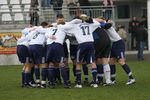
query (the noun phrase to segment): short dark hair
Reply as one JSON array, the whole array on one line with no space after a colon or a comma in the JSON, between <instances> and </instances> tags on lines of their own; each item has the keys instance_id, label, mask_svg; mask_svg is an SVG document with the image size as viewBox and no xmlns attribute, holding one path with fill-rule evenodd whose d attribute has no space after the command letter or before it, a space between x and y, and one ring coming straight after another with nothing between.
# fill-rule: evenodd
<instances>
[{"instance_id":1,"label":"short dark hair","mask_svg":"<svg viewBox=\"0 0 150 100\"><path fill-rule=\"evenodd\" d=\"M60 18L64 18L63 14L58 14L56 17L57 19Z\"/></svg>"},{"instance_id":2,"label":"short dark hair","mask_svg":"<svg viewBox=\"0 0 150 100\"><path fill-rule=\"evenodd\" d=\"M96 18L100 19L105 20L106 20L105 17L101 16L100 16Z\"/></svg>"},{"instance_id":3,"label":"short dark hair","mask_svg":"<svg viewBox=\"0 0 150 100\"><path fill-rule=\"evenodd\" d=\"M48 23L44 21L44 22L41 23L41 26L47 26L48 24Z\"/></svg>"},{"instance_id":4,"label":"short dark hair","mask_svg":"<svg viewBox=\"0 0 150 100\"><path fill-rule=\"evenodd\" d=\"M91 17L88 19L84 21L88 23L93 23L93 19Z\"/></svg>"}]
</instances>

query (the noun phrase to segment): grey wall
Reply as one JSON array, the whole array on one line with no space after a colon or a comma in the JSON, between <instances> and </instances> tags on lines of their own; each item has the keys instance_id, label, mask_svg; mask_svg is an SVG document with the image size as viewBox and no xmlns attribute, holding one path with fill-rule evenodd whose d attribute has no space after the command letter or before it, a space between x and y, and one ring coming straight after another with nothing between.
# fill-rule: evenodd
<instances>
[{"instance_id":1,"label":"grey wall","mask_svg":"<svg viewBox=\"0 0 150 100\"><path fill-rule=\"evenodd\" d=\"M20 63L16 54L11 54L13 55L0 55L0 65L20 65L22 63Z\"/></svg>"}]
</instances>

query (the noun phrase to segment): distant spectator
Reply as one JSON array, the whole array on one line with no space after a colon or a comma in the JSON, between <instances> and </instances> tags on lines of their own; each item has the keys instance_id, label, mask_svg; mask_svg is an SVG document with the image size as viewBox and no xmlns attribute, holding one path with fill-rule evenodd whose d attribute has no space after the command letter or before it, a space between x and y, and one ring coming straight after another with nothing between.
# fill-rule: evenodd
<instances>
[{"instance_id":1,"label":"distant spectator","mask_svg":"<svg viewBox=\"0 0 150 100\"><path fill-rule=\"evenodd\" d=\"M67 6L69 10L70 18L72 19L76 16L80 15L80 10L77 6L77 2L74 0L69 0L69 2Z\"/></svg>"},{"instance_id":2,"label":"distant spectator","mask_svg":"<svg viewBox=\"0 0 150 100\"><path fill-rule=\"evenodd\" d=\"M142 16L141 18L141 22L139 23L142 23L147 30L147 17L146 16Z\"/></svg>"},{"instance_id":3,"label":"distant spectator","mask_svg":"<svg viewBox=\"0 0 150 100\"><path fill-rule=\"evenodd\" d=\"M90 4L89 0L78 0L77 6L78 6L82 7L82 12L87 15L90 16L91 14L89 13L91 13L88 6L91 6L91 2Z\"/></svg>"},{"instance_id":4,"label":"distant spectator","mask_svg":"<svg viewBox=\"0 0 150 100\"><path fill-rule=\"evenodd\" d=\"M90 0L78 0L79 5L81 6L91 6L91 5L89 1ZM87 8L88 8L89 7L87 7Z\"/></svg>"},{"instance_id":5,"label":"distant spectator","mask_svg":"<svg viewBox=\"0 0 150 100\"><path fill-rule=\"evenodd\" d=\"M109 9L113 9L110 7L113 7L113 0L103 0L103 7L104 5L103 11L103 15L106 19L107 20L112 20L112 10Z\"/></svg>"},{"instance_id":6,"label":"distant spectator","mask_svg":"<svg viewBox=\"0 0 150 100\"><path fill-rule=\"evenodd\" d=\"M38 4L39 6L38 0L31 0L31 4L30 13L30 24L37 26L39 22L39 17L38 10L39 12L38 8Z\"/></svg>"},{"instance_id":7,"label":"distant spectator","mask_svg":"<svg viewBox=\"0 0 150 100\"><path fill-rule=\"evenodd\" d=\"M141 18L141 22L139 23L143 24L144 28L146 28L146 30L148 26L147 23L147 17L146 16L142 16ZM148 38L144 41L146 41L146 46L145 44L147 50L148 48Z\"/></svg>"},{"instance_id":8,"label":"distant spectator","mask_svg":"<svg viewBox=\"0 0 150 100\"><path fill-rule=\"evenodd\" d=\"M133 45L136 45L135 40L136 36L135 38L137 30L137 29L139 25L139 20L138 22L137 17L133 16L135 17L132 17L131 21L129 23L129 32L131 35L131 50L136 49L136 46Z\"/></svg>"},{"instance_id":9,"label":"distant spectator","mask_svg":"<svg viewBox=\"0 0 150 100\"><path fill-rule=\"evenodd\" d=\"M62 10L63 0L51 0L51 4L53 5L53 8L55 16L59 14L62 14Z\"/></svg>"},{"instance_id":10,"label":"distant spectator","mask_svg":"<svg viewBox=\"0 0 150 100\"><path fill-rule=\"evenodd\" d=\"M147 31L144 27L144 24L142 23L140 23L138 28L137 29L136 38L138 51L138 55L137 56L138 60L144 60L144 56L143 54L145 43L146 38L147 40L148 35Z\"/></svg>"},{"instance_id":11,"label":"distant spectator","mask_svg":"<svg viewBox=\"0 0 150 100\"><path fill-rule=\"evenodd\" d=\"M36 8L31 8L30 11L30 15L31 19L30 20L30 24L37 26L39 22L39 18L38 9Z\"/></svg>"},{"instance_id":12,"label":"distant spectator","mask_svg":"<svg viewBox=\"0 0 150 100\"><path fill-rule=\"evenodd\" d=\"M39 4L38 0L31 0L31 7L37 7Z\"/></svg>"},{"instance_id":13,"label":"distant spectator","mask_svg":"<svg viewBox=\"0 0 150 100\"><path fill-rule=\"evenodd\" d=\"M41 3L40 7L52 8L51 7L51 0L40 0L40 5Z\"/></svg>"},{"instance_id":14,"label":"distant spectator","mask_svg":"<svg viewBox=\"0 0 150 100\"><path fill-rule=\"evenodd\" d=\"M124 27L125 26L119 25L118 24L117 31L118 33L121 38L126 42L127 37L127 33Z\"/></svg>"}]
</instances>

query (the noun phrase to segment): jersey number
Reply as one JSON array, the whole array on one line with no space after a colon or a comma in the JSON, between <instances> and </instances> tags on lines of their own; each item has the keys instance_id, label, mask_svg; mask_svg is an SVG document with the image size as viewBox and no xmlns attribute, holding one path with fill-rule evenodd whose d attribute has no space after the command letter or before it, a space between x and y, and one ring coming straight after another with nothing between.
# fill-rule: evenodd
<instances>
[{"instance_id":1,"label":"jersey number","mask_svg":"<svg viewBox=\"0 0 150 100\"><path fill-rule=\"evenodd\" d=\"M53 34L51 35L55 35L58 29L53 29L52 32L53 30Z\"/></svg>"},{"instance_id":2,"label":"jersey number","mask_svg":"<svg viewBox=\"0 0 150 100\"><path fill-rule=\"evenodd\" d=\"M89 26L81 26L80 28L82 29L83 35L90 35Z\"/></svg>"},{"instance_id":3,"label":"jersey number","mask_svg":"<svg viewBox=\"0 0 150 100\"><path fill-rule=\"evenodd\" d=\"M37 32L33 38L34 39L36 39L40 33L39 31L38 34Z\"/></svg>"}]
</instances>

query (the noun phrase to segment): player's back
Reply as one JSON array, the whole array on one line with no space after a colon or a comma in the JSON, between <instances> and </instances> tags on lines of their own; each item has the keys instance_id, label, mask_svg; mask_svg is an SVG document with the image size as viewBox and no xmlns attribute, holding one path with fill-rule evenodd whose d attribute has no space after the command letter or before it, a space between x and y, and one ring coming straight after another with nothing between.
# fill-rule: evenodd
<instances>
[{"instance_id":1,"label":"player's back","mask_svg":"<svg viewBox=\"0 0 150 100\"><path fill-rule=\"evenodd\" d=\"M63 44L66 34L65 32L61 30L57 25L56 27L52 27L48 28L45 35L46 35L47 40L47 44L52 44L50 43L54 42L58 43ZM55 36L56 38L57 39L53 40L49 38L50 36Z\"/></svg>"},{"instance_id":2,"label":"player's back","mask_svg":"<svg viewBox=\"0 0 150 100\"><path fill-rule=\"evenodd\" d=\"M72 29L69 31L67 32L74 34L74 35L76 38L79 44L82 43L89 42L93 42L94 41L93 36L92 34L95 29L99 26L99 24L95 24L95 23L90 24L85 22L81 23L75 24L72 24Z\"/></svg>"},{"instance_id":3,"label":"player's back","mask_svg":"<svg viewBox=\"0 0 150 100\"><path fill-rule=\"evenodd\" d=\"M31 38L29 45L35 45L33 44L43 45L45 42L45 33L47 29L48 28L44 28L41 26L39 26L34 32Z\"/></svg>"},{"instance_id":4,"label":"player's back","mask_svg":"<svg viewBox=\"0 0 150 100\"><path fill-rule=\"evenodd\" d=\"M24 45L28 46L28 38L30 34L30 31L35 27L28 27L26 28L25 28L21 31L22 35L20 39L17 41L17 45Z\"/></svg>"},{"instance_id":5,"label":"player's back","mask_svg":"<svg viewBox=\"0 0 150 100\"><path fill-rule=\"evenodd\" d=\"M105 31L107 32L109 37L112 42L117 42L115 41L121 40L121 38L114 28L112 27L111 27Z\"/></svg>"},{"instance_id":6,"label":"player's back","mask_svg":"<svg viewBox=\"0 0 150 100\"><path fill-rule=\"evenodd\" d=\"M91 29L90 25L85 23L81 23L81 24L76 25L75 31L76 30L74 34L76 38L79 43L89 42L93 42L94 41L92 35Z\"/></svg>"}]
</instances>

